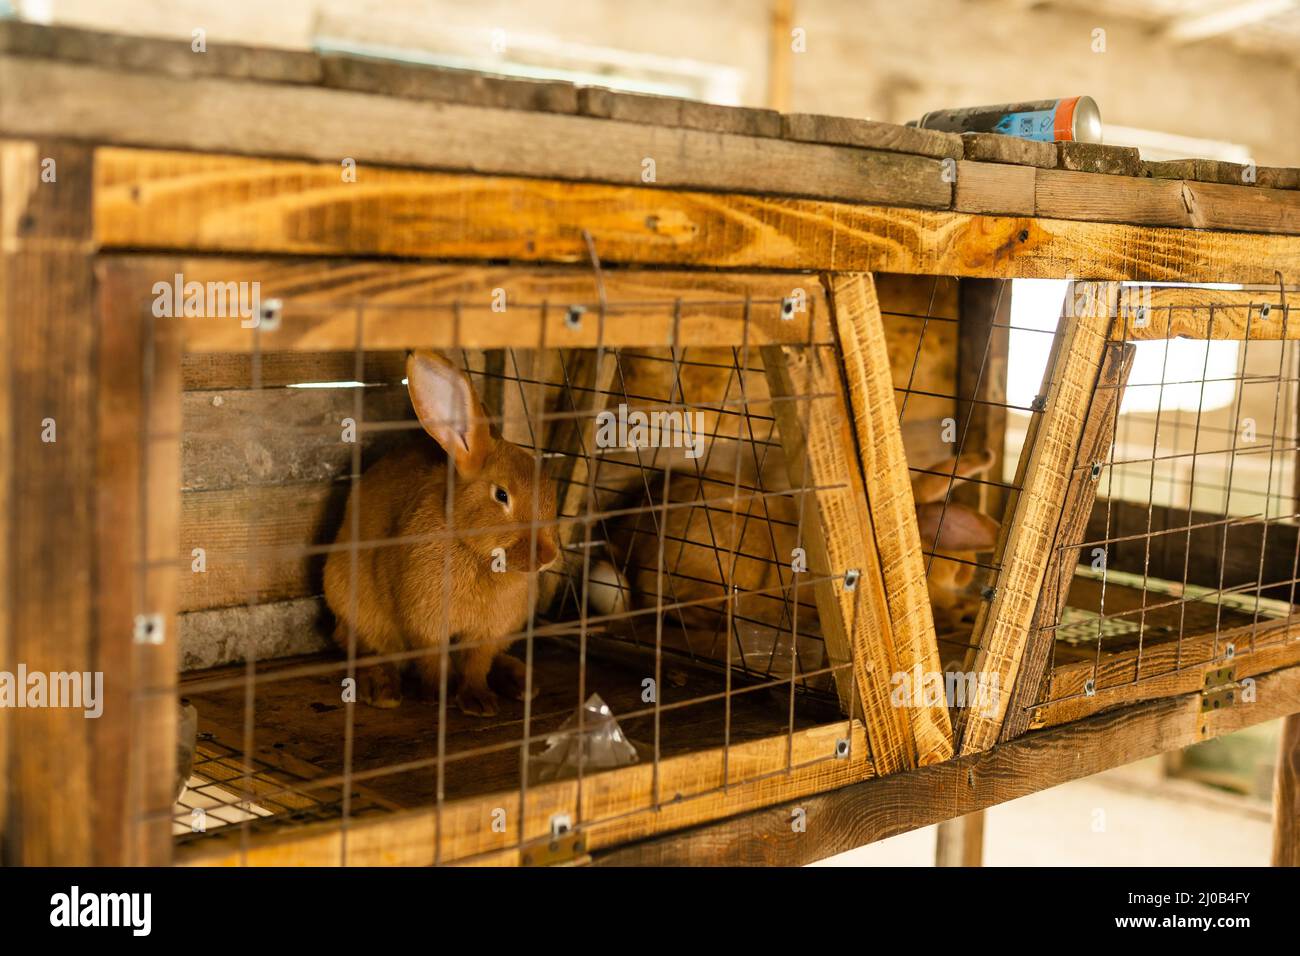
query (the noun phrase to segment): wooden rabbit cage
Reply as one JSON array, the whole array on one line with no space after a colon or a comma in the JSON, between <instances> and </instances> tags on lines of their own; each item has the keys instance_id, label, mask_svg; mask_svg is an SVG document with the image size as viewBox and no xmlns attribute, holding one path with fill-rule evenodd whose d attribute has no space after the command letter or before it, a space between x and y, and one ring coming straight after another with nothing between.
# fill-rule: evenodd
<instances>
[{"instance_id":1,"label":"wooden rabbit cage","mask_svg":"<svg viewBox=\"0 0 1300 956\"><path fill-rule=\"evenodd\" d=\"M1300 172L1193 161L1142 164L1133 150L938 133L862 121L731 108L329 55L186 45L0 22L0 328L10 370L3 383L3 671L103 673L103 715L92 721L73 708L0 709L0 809L6 862L325 864L803 862L1300 709L1300 636L1296 620ZM419 609L475 601L469 629L498 611L497 573L525 611L502 637L521 664L507 685L494 659L490 705L466 703L468 634ZM507 480L459 468L469 428L531 463ZM443 639L378 647L360 601ZM197 739L178 802L178 697L197 710ZM414 470L381 488L364 475L399 454ZM474 397L457 418L439 404L447 381ZM428 392L426 362L445 362L449 377ZM429 524L365 517L424 510Z\"/></svg>"}]
</instances>

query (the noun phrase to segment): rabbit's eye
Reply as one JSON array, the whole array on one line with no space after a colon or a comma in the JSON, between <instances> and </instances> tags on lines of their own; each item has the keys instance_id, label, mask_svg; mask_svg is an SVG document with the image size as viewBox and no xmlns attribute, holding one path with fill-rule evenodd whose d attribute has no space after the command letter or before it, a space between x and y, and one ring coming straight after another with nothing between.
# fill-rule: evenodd
<instances>
[{"instance_id":1,"label":"rabbit's eye","mask_svg":"<svg viewBox=\"0 0 1300 956\"><path fill-rule=\"evenodd\" d=\"M508 491L500 486L493 486L492 491L493 498L498 502L504 506L508 506L510 502Z\"/></svg>"}]
</instances>

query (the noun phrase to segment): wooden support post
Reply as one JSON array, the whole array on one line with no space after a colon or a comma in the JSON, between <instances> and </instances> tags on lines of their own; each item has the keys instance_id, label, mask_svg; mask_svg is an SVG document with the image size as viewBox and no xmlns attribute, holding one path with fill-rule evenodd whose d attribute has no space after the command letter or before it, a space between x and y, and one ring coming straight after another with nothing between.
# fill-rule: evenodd
<instances>
[{"instance_id":1,"label":"wooden support post","mask_svg":"<svg viewBox=\"0 0 1300 956\"><path fill-rule=\"evenodd\" d=\"M816 519L802 543L807 551L809 572L818 579L814 592L829 662L834 667L837 692L848 716L855 715L854 685L877 773L889 773L916 765L915 739L904 711L891 703L891 676L899 671L881 566L873 536L836 354L825 348L791 349L766 345L761 347L772 406L792 488L815 487ZM856 570L857 582L851 591L846 587L845 575Z\"/></svg>"},{"instance_id":2,"label":"wooden support post","mask_svg":"<svg viewBox=\"0 0 1300 956\"><path fill-rule=\"evenodd\" d=\"M912 683L942 672L909 473L896 411L893 383L880 308L872 274L831 275L826 281L832 305L835 332L838 339L874 541L882 571L898 668ZM916 741L918 765L924 766L950 758L953 751L952 729L945 702L927 706L914 703L910 696L904 709Z\"/></svg>"},{"instance_id":3,"label":"wooden support post","mask_svg":"<svg viewBox=\"0 0 1300 956\"><path fill-rule=\"evenodd\" d=\"M1093 468L1109 460L1120 404L1136 350L1133 344L1107 343L1096 388L1090 403L1047 564L1042 588L1019 673L999 739L1008 741L1029 729L1031 708L1043 698L1051 665L1055 629L1066 601L1097 494L1100 475L1093 475Z\"/></svg>"},{"instance_id":4,"label":"wooden support post","mask_svg":"<svg viewBox=\"0 0 1300 956\"><path fill-rule=\"evenodd\" d=\"M5 504L4 562L9 593L1 611L5 617L2 671L79 673L92 680L96 670L94 566L96 435L96 331L90 318L92 293L91 152L88 148L51 142L0 141L0 337L6 369L0 376L3 409ZM99 788L95 743L126 711L120 698L109 698L99 720L86 718L83 708L50 706L0 710L0 735L8 739L7 766L0 775L6 781L4 863L12 865L80 865L115 862L95 856Z\"/></svg>"},{"instance_id":5,"label":"wooden support post","mask_svg":"<svg viewBox=\"0 0 1300 956\"><path fill-rule=\"evenodd\" d=\"M769 16L769 47L767 107L781 112L790 111L793 61L792 48L793 0L772 0Z\"/></svg>"},{"instance_id":6,"label":"wooden support post","mask_svg":"<svg viewBox=\"0 0 1300 956\"><path fill-rule=\"evenodd\" d=\"M1029 639L1046 569L1044 556L1050 552L1062 515L1062 509L1084 432L1086 413L1097 382L1107 335L1117 299L1116 283L1074 283L1068 288L1054 353L1044 377L1043 408L1022 460L1023 481L1003 527L1001 565L992 599L983 603L973 634L978 647L975 664L976 675L989 698L980 707L963 710L959 722L960 753L967 754L989 749L998 739Z\"/></svg>"},{"instance_id":7,"label":"wooden support post","mask_svg":"<svg viewBox=\"0 0 1300 956\"><path fill-rule=\"evenodd\" d=\"M972 813L942 822L937 826L936 839L936 855L935 866L940 867L978 867L983 865L983 842L985 815L983 809Z\"/></svg>"},{"instance_id":8,"label":"wooden support post","mask_svg":"<svg viewBox=\"0 0 1300 956\"><path fill-rule=\"evenodd\" d=\"M1272 865L1277 866L1300 867L1300 712L1285 718L1282 722L1274 784L1274 821Z\"/></svg>"},{"instance_id":9,"label":"wooden support post","mask_svg":"<svg viewBox=\"0 0 1300 956\"><path fill-rule=\"evenodd\" d=\"M181 511L181 317L153 318L150 306L152 284L162 278L150 269L107 260L96 266L99 350L97 403L99 422L96 533L97 641L100 668L105 674L106 697L115 702L118 719L107 725L97 748L95 851L108 860L129 865L165 865L171 862L178 705L177 545Z\"/></svg>"},{"instance_id":10,"label":"wooden support post","mask_svg":"<svg viewBox=\"0 0 1300 956\"><path fill-rule=\"evenodd\" d=\"M991 480L1002 480L1007 417L1006 394L1010 312L1012 293L1010 280L963 279L960 283L960 311L957 366L958 411L956 416L958 435L963 441L959 452L973 452L986 448L994 453L994 462L985 477ZM1001 520L1005 502L1004 490L987 485L958 485L953 491L953 498L979 508L996 520Z\"/></svg>"}]
</instances>

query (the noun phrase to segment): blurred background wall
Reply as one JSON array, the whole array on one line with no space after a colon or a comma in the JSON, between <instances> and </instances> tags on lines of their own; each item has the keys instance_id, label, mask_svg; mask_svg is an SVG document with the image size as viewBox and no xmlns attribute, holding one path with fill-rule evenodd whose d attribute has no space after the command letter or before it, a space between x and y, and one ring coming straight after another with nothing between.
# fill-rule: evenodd
<instances>
[{"instance_id":1,"label":"blurred background wall","mask_svg":"<svg viewBox=\"0 0 1300 956\"><path fill-rule=\"evenodd\" d=\"M272 0L10 0L26 19L140 33L185 36L202 27L210 40L292 47L359 48L417 60L531 75L555 76L716 101L904 122L934 108L1088 93L1100 104L1109 142L1138 145L1149 159L1196 155L1273 165L1300 164L1300 2L1296 0L693 0Z\"/></svg>"}]
</instances>

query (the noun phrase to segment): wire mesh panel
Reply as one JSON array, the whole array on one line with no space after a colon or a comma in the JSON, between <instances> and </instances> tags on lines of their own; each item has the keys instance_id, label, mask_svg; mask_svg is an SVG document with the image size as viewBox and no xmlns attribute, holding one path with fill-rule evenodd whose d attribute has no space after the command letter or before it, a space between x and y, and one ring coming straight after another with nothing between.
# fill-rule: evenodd
<instances>
[{"instance_id":1,"label":"wire mesh panel","mask_svg":"<svg viewBox=\"0 0 1300 956\"><path fill-rule=\"evenodd\" d=\"M866 615L885 615L881 596L865 587L871 532L826 303L819 288L775 278L758 290L622 299L527 300L512 296L398 302L334 289L275 300L243 331L205 327L190 334L183 402L181 648L183 693L199 709L200 755L174 817L188 851L233 838L243 850L258 835L321 820L344 824L399 810L425 811L433 863L531 847L546 834L620 825L689 796L698 802L778 776L860 779L869 763L858 679Z\"/></svg>"},{"instance_id":2,"label":"wire mesh panel","mask_svg":"<svg viewBox=\"0 0 1300 956\"><path fill-rule=\"evenodd\" d=\"M1023 719L1055 723L1107 702L1138 699L1151 692L1207 687L1206 707L1223 706L1250 692L1249 676L1273 668L1298 649L1294 612L1296 572L1297 332L1286 290L1133 286L1123 288L1073 471L1072 487L1089 486L1090 505L1062 515L1062 527L1074 524L1073 533L1057 536L1053 579L1046 586L1037 621L1051 669L1034 696L1019 699Z\"/></svg>"}]
</instances>

